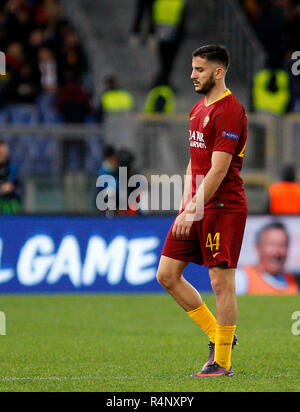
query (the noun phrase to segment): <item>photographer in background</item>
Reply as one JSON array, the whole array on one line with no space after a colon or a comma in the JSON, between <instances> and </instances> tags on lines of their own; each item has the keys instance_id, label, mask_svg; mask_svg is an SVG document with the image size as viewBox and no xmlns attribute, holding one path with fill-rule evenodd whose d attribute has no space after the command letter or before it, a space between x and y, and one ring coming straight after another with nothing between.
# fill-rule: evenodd
<instances>
[{"instance_id":1,"label":"photographer in background","mask_svg":"<svg viewBox=\"0 0 300 412\"><path fill-rule=\"evenodd\" d=\"M21 186L17 174L17 169L15 165L11 163L9 156L9 149L8 144L4 141L0 140L0 214L14 214L18 212L20 208L21 202Z\"/></svg>"}]
</instances>

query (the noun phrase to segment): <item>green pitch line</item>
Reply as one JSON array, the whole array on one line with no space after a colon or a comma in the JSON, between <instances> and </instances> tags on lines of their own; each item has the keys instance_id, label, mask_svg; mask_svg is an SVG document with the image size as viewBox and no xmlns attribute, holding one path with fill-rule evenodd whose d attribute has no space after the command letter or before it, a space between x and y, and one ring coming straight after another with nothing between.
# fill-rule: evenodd
<instances>
[{"instance_id":1,"label":"green pitch line","mask_svg":"<svg viewBox=\"0 0 300 412\"><path fill-rule=\"evenodd\" d=\"M300 362L300 335L292 334L292 314L300 309L300 297L239 297L238 346L233 353L233 365L236 375L232 378L206 379L193 379L188 376L198 371L207 359L207 338L169 296L162 294L150 295L90 295L0 296L0 310L6 315L6 336L0 336L0 391L121 391L143 392L162 391L170 392L235 391L300 391L300 369L296 367ZM206 295L205 301L215 313L214 296Z\"/></svg>"}]
</instances>

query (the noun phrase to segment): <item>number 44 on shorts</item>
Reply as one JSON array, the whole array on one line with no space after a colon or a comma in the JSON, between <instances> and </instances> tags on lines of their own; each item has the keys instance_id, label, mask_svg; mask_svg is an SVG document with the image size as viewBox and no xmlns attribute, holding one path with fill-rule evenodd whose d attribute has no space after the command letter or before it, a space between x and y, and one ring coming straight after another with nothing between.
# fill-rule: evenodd
<instances>
[{"instance_id":1,"label":"number 44 on shorts","mask_svg":"<svg viewBox=\"0 0 300 412\"><path fill-rule=\"evenodd\" d=\"M207 239L206 242L206 247L210 248L213 258L215 258L220 252L219 253L220 245L220 232L217 232L213 237L212 233L208 233Z\"/></svg>"}]
</instances>

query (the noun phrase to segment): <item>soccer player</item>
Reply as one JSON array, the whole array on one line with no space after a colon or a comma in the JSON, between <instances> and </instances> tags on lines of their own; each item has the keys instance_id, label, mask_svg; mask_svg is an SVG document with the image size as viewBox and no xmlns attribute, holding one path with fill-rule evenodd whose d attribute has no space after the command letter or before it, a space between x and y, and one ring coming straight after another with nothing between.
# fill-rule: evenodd
<instances>
[{"instance_id":1,"label":"soccer player","mask_svg":"<svg viewBox=\"0 0 300 412\"><path fill-rule=\"evenodd\" d=\"M183 197L181 209L168 234L163 250L157 274L157 280L187 313L190 317L209 336L209 358L200 372L192 375L194 377L232 376L231 354L233 346L237 343L235 334L237 315L237 304L235 290L235 274L242 242L248 209L240 172L246 147L247 129L247 119L244 108L225 85L225 78L230 62L229 51L223 45L209 45L198 48L193 54L191 77L196 93L205 95L193 108L190 114L190 128L189 135L190 159L186 174L191 176L192 190L190 198ZM216 298L217 314L216 319L193 286L183 276L183 272L189 261L208 267L212 288ZM204 205L203 219L198 218L201 205L201 198ZM186 186L184 192L189 192Z\"/></svg>"}]
</instances>

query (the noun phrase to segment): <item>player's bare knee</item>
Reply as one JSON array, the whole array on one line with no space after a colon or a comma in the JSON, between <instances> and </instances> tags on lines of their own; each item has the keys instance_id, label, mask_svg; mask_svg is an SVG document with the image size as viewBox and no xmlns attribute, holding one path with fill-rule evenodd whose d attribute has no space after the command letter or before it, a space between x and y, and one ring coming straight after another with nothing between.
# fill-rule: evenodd
<instances>
[{"instance_id":1,"label":"player's bare knee","mask_svg":"<svg viewBox=\"0 0 300 412\"><path fill-rule=\"evenodd\" d=\"M228 279L220 277L213 277L211 280L211 284L213 291L216 296L222 296L235 293L235 285L231 283L233 282L228 281Z\"/></svg>"},{"instance_id":2,"label":"player's bare knee","mask_svg":"<svg viewBox=\"0 0 300 412\"><path fill-rule=\"evenodd\" d=\"M159 270L157 273L156 277L158 282L165 288L168 289L172 287L176 281L177 277L177 275L171 270L167 271L163 270Z\"/></svg>"},{"instance_id":3,"label":"player's bare knee","mask_svg":"<svg viewBox=\"0 0 300 412\"><path fill-rule=\"evenodd\" d=\"M223 282L219 279L217 278L213 278L212 280L211 278L211 283L212 289L215 295L217 296L221 295L224 290L224 286Z\"/></svg>"}]
</instances>

